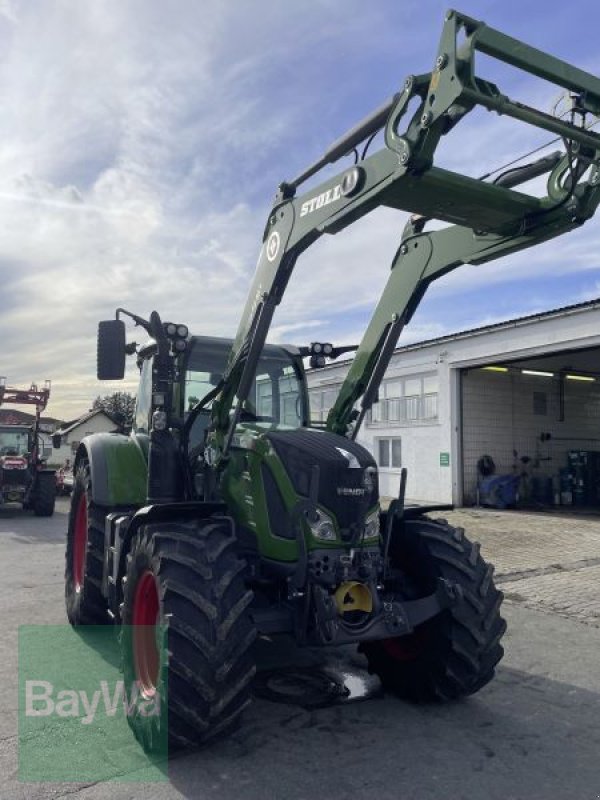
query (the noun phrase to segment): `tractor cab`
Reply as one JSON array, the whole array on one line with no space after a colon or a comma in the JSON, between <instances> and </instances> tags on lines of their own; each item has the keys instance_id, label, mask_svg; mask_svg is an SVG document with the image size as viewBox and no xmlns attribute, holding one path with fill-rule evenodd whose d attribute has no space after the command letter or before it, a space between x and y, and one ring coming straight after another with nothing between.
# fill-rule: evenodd
<instances>
[{"instance_id":1,"label":"tractor cab","mask_svg":"<svg viewBox=\"0 0 600 800\"><path fill-rule=\"evenodd\" d=\"M14 457L26 457L31 450L32 440L32 432L31 427L26 426L9 425L0 427L0 459L7 456Z\"/></svg>"},{"instance_id":2,"label":"tractor cab","mask_svg":"<svg viewBox=\"0 0 600 800\"><path fill-rule=\"evenodd\" d=\"M294 429L308 425L308 396L300 351L297 347L266 344L263 349L248 396L244 401L240 418L240 423L249 423L263 429L270 428ZM197 336L191 339L184 364L184 378L180 400L182 413L185 417L194 406L203 401L223 380L233 341L225 338ZM210 399L194 422L190 434L190 448L196 447L202 442L210 421L211 403Z\"/></svg>"}]
</instances>

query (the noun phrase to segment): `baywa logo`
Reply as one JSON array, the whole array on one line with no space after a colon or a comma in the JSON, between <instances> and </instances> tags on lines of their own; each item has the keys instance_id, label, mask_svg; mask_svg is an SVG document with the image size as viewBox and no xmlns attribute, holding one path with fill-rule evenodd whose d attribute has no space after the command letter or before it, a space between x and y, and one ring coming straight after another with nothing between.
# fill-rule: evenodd
<instances>
[{"instance_id":1,"label":"baywa logo","mask_svg":"<svg viewBox=\"0 0 600 800\"><path fill-rule=\"evenodd\" d=\"M112 626L79 626L76 630L67 625L19 626L19 720L18 773L20 782L37 782L166 781L169 774L165 767L168 750L168 683L161 678L158 686L151 687L137 677L134 664L121 649ZM146 752L133 735L131 727L147 733L152 745L151 752ZM164 630L157 631L160 663L166 663ZM132 634L124 625L123 632Z\"/></svg>"},{"instance_id":2,"label":"baywa logo","mask_svg":"<svg viewBox=\"0 0 600 800\"><path fill-rule=\"evenodd\" d=\"M134 683L128 696L123 680L119 680L111 686L107 680L100 681L99 688L93 692L83 689L63 689L57 690L51 682L42 680L26 680L25 685L25 717L42 717L77 718L82 725L91 725L99 713L103 716L115 718L121 709L125 716L138 715L145 717L160 717L160 695L157 691L151 696L144 696L138 683Z\"/></svg>"}]
</instances>

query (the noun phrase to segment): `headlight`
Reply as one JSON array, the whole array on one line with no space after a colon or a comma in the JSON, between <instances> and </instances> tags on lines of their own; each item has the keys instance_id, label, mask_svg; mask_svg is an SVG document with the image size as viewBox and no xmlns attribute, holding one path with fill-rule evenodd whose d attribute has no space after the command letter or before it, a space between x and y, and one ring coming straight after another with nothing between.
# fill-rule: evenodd
<instances>
[{"instance_id":1,"label":"headlight","mask_svg":"<svg viewBox=\"0 0 600 800\"><path fill-rule=\"evenodd\" d=\"M364 538L365 540L379 538L380 534L380 526L379 509L368 516L365 523Z\"/></svg>"},{"instance_id":2,"label":"headlight","mask_svg":"<svg viewBox=\"0 0 600 800\"><path fill-rule=\"evenodd\" d=\"M337 538L335 527L332 518L320 509L316 509L316 514L314 519L306 518L310 527L312 535L317 539L324 541L335 541Z\"/></svg>"}]
</instances>

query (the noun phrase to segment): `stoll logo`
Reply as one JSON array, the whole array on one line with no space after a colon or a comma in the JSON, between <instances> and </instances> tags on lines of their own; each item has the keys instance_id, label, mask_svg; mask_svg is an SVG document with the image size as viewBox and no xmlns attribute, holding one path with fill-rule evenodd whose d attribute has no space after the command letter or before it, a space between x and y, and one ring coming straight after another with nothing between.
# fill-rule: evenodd
<instances>
[{"instance_id":1,"label":"stoll logo","mask_svg":"<svg viewBox=\"0 0 600 800\"><path fill-rule=\"evenodd\" d=\"M359 167L354 167L345 173L340 183L324 192L302 203L300 213L300 217L306 216L321 208L334 202L342 197L349 197L361 188L364 178L364 170Z\"/></svg>"},{"instance_id":2,"label":"stoll logo","mask_svg":"<svg viewBox=\"0 0 600 800\"><path fill-rule=\"evenodd\" d=\"M108 681L100 681L99 689L91 692L79 689L63 689L56 692L52 682L40 680L26 680L25 685L25 717L43 717L78 718L82 725L91 725L103 706L105 717L115 717L122 706L125 715L129 716L135 713L145 717L160 716L160 696L158 692L151 696L139 699L141 694L138 684L134 683L128 697L122 680L116 681L111 690Z\"/></svg>"}]
</instances>

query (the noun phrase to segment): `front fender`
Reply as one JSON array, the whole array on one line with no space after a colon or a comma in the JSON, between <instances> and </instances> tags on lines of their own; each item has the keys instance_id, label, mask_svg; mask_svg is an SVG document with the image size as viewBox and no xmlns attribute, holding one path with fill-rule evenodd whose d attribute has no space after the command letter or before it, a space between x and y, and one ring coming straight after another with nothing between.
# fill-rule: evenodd
<instances>
[{"instance_id":1,"label":"front fender","mask_svg":"<svg viewBox=\"0 0 600 800\"><path fill-rule=\"evenodd\" d=\"M147 493L147 460L141 447L134 435L128 436L117 433L95 433L84 438L78 448L74 467L75 471L83 460L87 460L90 468L93 502L99 505L111 507L126 506L141 506L145 504Z\"/></svg>"}]
</instances>

